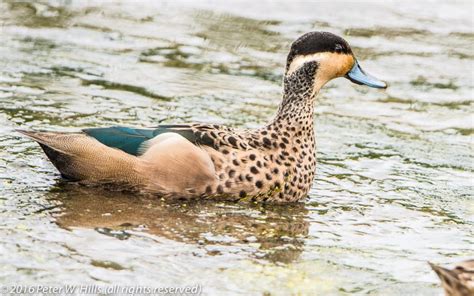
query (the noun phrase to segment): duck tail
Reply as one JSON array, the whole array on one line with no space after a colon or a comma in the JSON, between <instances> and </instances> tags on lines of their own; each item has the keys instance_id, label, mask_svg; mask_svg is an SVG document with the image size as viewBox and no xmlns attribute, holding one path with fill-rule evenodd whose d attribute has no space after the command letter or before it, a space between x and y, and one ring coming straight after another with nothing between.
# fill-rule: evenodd
<instances>
[{"instance_id":1,"label":"duck tail","mask_svg":"<svg viewBox=\"0 0 474 296\"><path fill-rule=\"evenodd\" d=\"M126 185L132 185L137 182L136 169L137 158L120 150L111 148L82 133L68 133L42 132L22 130L15 130L18 132L38 142L48 158L59 171L63 177L69 180L92 184L101 183L120 183Z\"/></svg>"},{"instance_id":2,"label":"duck tail","mask_svg":"<svg viewBox=\"0 0 474 296\"><path fill-rule=\"evenodd\" d=\"M452 270L447 269L429 262L428 263L433 271L437 274L441 281L443 288L445 289L446 295L456 295L465 296L472 295L469 290L459 279L457 274Z\"/></svg>"}]
</instances>

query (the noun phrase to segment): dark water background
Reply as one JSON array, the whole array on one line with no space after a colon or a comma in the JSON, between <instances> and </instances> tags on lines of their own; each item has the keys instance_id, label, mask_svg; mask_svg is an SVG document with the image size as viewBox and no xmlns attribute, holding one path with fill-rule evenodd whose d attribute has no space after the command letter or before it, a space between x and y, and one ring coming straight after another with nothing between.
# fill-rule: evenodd
<instances>
[{"instance_id":1,"label":"dark water background","mask_svg":"<svg viewBox=\"0 0 474 296\"><path fill-rule=\"evenodd\" d=\"M259 295L269 291L272 295L442 295L437 279L425 261L447 264L474 256L473 146L473 2L444 1L348 2L264 2L170 1L117 3L96 1L0 1L0 284L111 284L160 286L202 284L204 294ZM227 203L173 203L64 184L36 144L12 131L18 127L72 132L87 127L116 125L151 126L158 124L201 121L251 128L265 124L274 113L280 100L281 77L288 46L293 39L310 30L328 30L347 38L365 69L391 83L387 91L364 88L341 78L328 84L318 97L315 116L318 150L318 168L308 202L289 206L246 205Z\"/></svg>"}]
</instances>

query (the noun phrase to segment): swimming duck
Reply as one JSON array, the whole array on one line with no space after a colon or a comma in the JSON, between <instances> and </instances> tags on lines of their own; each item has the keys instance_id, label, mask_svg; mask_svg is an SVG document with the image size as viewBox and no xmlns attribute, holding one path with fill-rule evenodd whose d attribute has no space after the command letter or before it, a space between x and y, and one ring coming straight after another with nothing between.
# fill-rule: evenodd
<instances>
[{"instance_id":1,"label":"swimming duck","mask_svg":"<svg viewBox=\"0 0 474 296\"><path fill-rule=\"evenodd\" d=\"M18 130L38 142L47 156L65 179L89 185L110 185L115 188L126 189L168 197L191 198L214 198L276 202L289 202L303 200L311 188L316 164L313 113L315 98L320 89L329 81L338 77L345 77L355 83L377 88L386 88L386 84L362 70L349 45L343 38L328 32L311 32L303 35L292 43L287 59L283 83L283 97L275 117L266 125L256 130L240 130L218 125L201 123L161 125L154 128L135 128L120 126L101 128L91 128L75 133L43 132Z\"/></svg>"},{"instance_id":2,"label":"swimming duck","mask_svg":"<svg viewBox=\"0 0 474 296\"><path fill-rule=\"evenodd\" d=\"M446 296L474 296L474 258L460 263L456 265L454 269L450 270L436 265L431 263L429 263L431 267L436 273L440 279L443 287L445 291Z\"/></svg>"}]
</instances>

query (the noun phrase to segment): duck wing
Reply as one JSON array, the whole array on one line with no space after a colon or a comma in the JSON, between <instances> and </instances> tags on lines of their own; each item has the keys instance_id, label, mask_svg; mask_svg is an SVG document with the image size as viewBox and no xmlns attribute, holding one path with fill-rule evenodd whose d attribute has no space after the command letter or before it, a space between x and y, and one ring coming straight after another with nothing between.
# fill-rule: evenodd
<instances>
[{"instance_id":1,"label":"duck wing","mask_svg":"<svg viewBox=\"0 0 474 296\"><path fill-rule=\"evenodd\" d=\"M214 140L208 136L205 131L214 127L210 126L204 127L202 125L184 124L180 124L178 125L161 125L154 128L133 128L122 126L115 126L103 128L94 128L84 129L83 132L89 136L94 138L106 146L119 149L129 154L136 156L141 155L143 151L142 147L145 142L154 138L159 135L166 133L174 133L179 135L196 145L206 145L211 147L215 145Z\"/></svg>"}]
</instances>

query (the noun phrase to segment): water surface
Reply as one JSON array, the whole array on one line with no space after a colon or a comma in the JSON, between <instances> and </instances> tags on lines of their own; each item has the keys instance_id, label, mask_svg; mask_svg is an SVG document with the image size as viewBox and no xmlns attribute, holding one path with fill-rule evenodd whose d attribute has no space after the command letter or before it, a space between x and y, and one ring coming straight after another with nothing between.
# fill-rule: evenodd
<instances>
[{"instance_id":1,"label":"water surface","mask_svg":"<svg viewBox=\"0 0 474 296\"><path fill-rule=\"evenodd\" d=\"M224 5L213 2L108 3L66 0L25 2L0 1L0 283L43 284L109 284L166 286L201 284L204 294L253 295L442 295L438 282L425 261L448 264L474 256L473 147L473 60L472 3L452 1L365 3L279 3L244 1ZM306 203L282 206L205 202L177 202L157 200L64 183L37 145L14 132L15 128L61 131L75 131L87 127L116 125L153 126L159 123L210 122L251 129L266 123L275 112L280 99L283 67L290 41L310 30L327 30L348 38L364 69L390 82L387 91L370 89L339 79L329 83L318 97L315 116L318 166L313 188Z\"/></svg>"}]
</instances>

